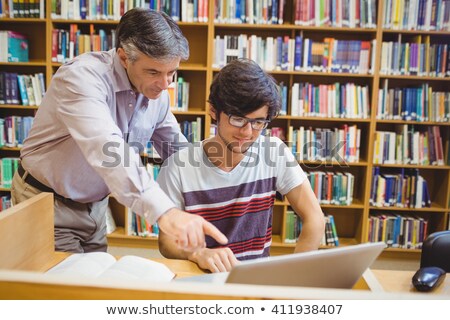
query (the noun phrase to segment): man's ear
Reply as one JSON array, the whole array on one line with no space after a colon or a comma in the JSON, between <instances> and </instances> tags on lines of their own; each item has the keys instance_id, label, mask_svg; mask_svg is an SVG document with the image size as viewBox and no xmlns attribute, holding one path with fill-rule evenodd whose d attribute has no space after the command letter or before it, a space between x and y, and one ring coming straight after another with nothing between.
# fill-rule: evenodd
<instances>
[{"instance_id":1,"label":"man's ear","mask_svg":"<svg viewBox=\"0 0 450 320\"><path fill-rule=\"evenodd\" d=\"M209 113L212 119L216 121L217 121L216 116L216 110L210 103L210 106Z\"/></svg>"},{"instance_id":2,"label":"man's ear","mask_svg":"<svg viewBox=\"0 0 450 320\"><path fill-rule=\"evenodd\" d=\"M128 62L127 57L123 48L118 48L117 50L117 54L118 54L121 65L126 69L127 69L127 66Z\"/></svg>"}]
</instances>

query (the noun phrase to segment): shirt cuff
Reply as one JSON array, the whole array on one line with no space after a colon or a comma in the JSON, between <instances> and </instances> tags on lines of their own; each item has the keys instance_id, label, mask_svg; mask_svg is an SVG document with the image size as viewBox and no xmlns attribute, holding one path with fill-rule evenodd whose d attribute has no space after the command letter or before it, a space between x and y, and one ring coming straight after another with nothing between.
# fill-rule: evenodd
<instances>
[{"instance_id":1,"label":"shirt cuff","mask_svg":"<svg viewBox=\"0 0 450 320\"><path fill-rule=\"evenodd\" d=\"M153 224L168 210L176 207L174 204L161 188L156 187L148 190L143 194L141 198L135 201L131 207L132 211L142 216L151 224Z\"/></svg>"}]
</instances>

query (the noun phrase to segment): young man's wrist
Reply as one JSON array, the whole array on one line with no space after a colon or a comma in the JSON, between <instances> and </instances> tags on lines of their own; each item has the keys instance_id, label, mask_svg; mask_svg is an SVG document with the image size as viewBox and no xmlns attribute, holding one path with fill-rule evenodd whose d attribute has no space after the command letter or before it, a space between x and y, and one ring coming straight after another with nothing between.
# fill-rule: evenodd
<instances>
[{"instance_id":1,"label":"young man's wrist","mask_svg":"<svg viewBox=\"0 0 450 320\"><path fill-rule=\"evenodd\" d=\"M188 260L198 264L198 257L200 253L201 250L204 250L202 249L197 250L192 252L190 252L188 253L187 258Z\"/></svg>"}]
</instances>

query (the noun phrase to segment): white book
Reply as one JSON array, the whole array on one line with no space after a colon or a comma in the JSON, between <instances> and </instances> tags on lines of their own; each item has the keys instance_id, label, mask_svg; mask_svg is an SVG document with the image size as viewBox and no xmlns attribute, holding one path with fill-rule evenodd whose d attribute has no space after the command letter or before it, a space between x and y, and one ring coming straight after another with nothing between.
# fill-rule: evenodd
<instances>
[{"instance_id":1,"label":"white book","mask_svg":"<svg viewBox=\"0 0 450 320\"><path fill-rule=\"evenodd\" d=\"M32 82L31 77L30 75L23 75L24 82L26 91L27 91L27 94L30 106L36 106L36 100L34 94L35 94L34 91Z\"/></svg>"},{"instance_id":2,"label":"white book","mask_svg":"<svg viewBox=\"0 0 450 320\"><path fill-rule=\"evenodd\" d=\"M295 39L289 39L288 44L288 71L293 71L294 69L294 65L295 47Z\"/></svg>"},{"instance_id":3,"label":"white book","mask_svg":"<svg viewBox=\"0 0 450 320\"><path fill-rule=\"evenodd\" d=\"M110 254L105 252L92 252L90 253L73 254L54 267L47 271L47 274L68 276L72 277L109 279L126 280L136 280L144 282L169 282L176 276L166 265L151 260L136 256L124 256L116 260L116 258Z\"/></svg>"},{"instance_id":4,"label":"white book","mask_svg":"<svg viewBox=\"0 0 450 320\"><path fill-rule=\"evenodd\" d=\"M69 7L69 1L67 0L62 0L61 3L61 12L60 19L68 19Z\"/></svg>"},{"instance_id":5,"label":"white book","mask_svg":"<svg viewBox=\"0 0 450 320\"><path fill-rule=\"evenodd\" d=\"M272 37L267 37L266 42L266 53L265 70L268 71L272 71L276 68L275 67L276 64L274 52L275 53L276 44L274 44L274 38Z\"/></svg>"},{"instance_id":6,"label":"white book","mask_svg":"<svg viewBox=\"0 0 450 320\"><path fill-rule=\"evenodd\" d=\"M187 8L188 4L188 0L181 0L181 21L183 22L187 22L188 20L188 12Z\"/></svg>"},{"instance_id":7,"label":"white book","mask_svg":"<svg viewBox=\"0 0 450 320\"><path fill-rule=\"evenodd\" d=\"M383 42L382 44L381 55L381 59L380 74L387 74L388 67L387 66L388 47L388 43L387 42Z\"/></svg>"},{"instance_id":8,"label":"white book","mask_svg":"<svg viewBox=\"0 0 450 320\"><path fill-rule=\"evenodd\" d=\"M426 7L425 20L423 28L423 30L429 31L430 29L431 22L432 4L433 0L427 0Z\"/></svg>"},{"instance_id":9,"label":"white book","mask_svg":"<svg viewBox=\"0 0 450 320\"><path fill-rule=\"evenodd\" d=\"M296 158L300 161L303 161L304 159L304 145L305 135L305 131L303 126L301 126L298 131L297 136L297 144L298 158Z\"/></svg>"},{"instance_id":10,"label":"white book","mask_svg":"<svg viewBox=\"0 0 450 320\"><path fill-rule=\"evenodd\" d=\"M7 31L2 31L4 30L0 31L0 62L8 62L8 38Z\"/></svg>"},{"instance_id":11,"label":"white book","mask_svg":"<svg viewBox=\"0 0 450 320\"><path fill-rule=\"evenodd\" d=\"M384 117L383 112L383 108L385 104L384 103L384 93L385 95L384 89L379 89L378 100L378 106L377 110L376 119L383 119Z\"/></svg>"},{"instance_id":12,"label":"white book","mask_svg":"<svg viewBox=\"0 0 450 320\"><path fill-rule=\"evenodd\" d=\"M396 164L403 164L404 162L403 147L402 149L403 143L403 137L401 134L397 134L396 137Z\"/></svg>"},{"instance_id":13,"label":"white book","mask_svg":"<svg viewBox=\"0 0 450 320\"><path fill-rule=\"evenodd\" d=\"M416 7L416 3L414 2L417 0L410 0L409 4L408 13L408 19L407 30L413 30L413 29L415 26L415 13L414 11Z\"/></svg>"},{"instance_id":14,"label":"white book","mask_svg":"<svg viewBox=\"0 0 450 320\"><path fill-rule=\"evenodd\" d=\"M40 90L40 88L39 79L34 75L30 75L35 100L35 104L38 106L41 104L42 100L42 94Z\"/></svg>"},{"instance_id":15,"label":"white book","mask_svg":"<svg viewBox=\"0 0 450 320\"><path fill-rule=\"evenodd\" d=\"M411 156L409 143L408 136L408 127L406 124L402 126L403 148L402 152L403 154L404 164L409 164L411 160Z\"/></svg>"},{"instance_id":16,"label":"white book","mask_svg":"<svg viewBox=\"0 0 450 320\"><path fill-rule=\"evenodd\" d=\"M418 177L416 191L415 208L422 208L423 189L423 185L424 181L423 177L419 175Z\"/></svg>"},{"instance_id":17,"label":"white book","mask_svg":"<svg viewBox=\"0 0 450 320\"><path fill-rule=\"evenodd\" d=\"M304 41L303 56L302 71L307 71L308 69L308 55L310 54L309 50L309 46L310 40L309 38L305 38Z\"/></svg>"},{"instance_id":18,"label":"white book","mask_svg":"<svg viewBox=\"0 0 450 320\"><path fill-rule=\"evenodd\" d=\"M389 145L387 159L384 163L389 164L395 164L395 160L396 142L396 133L394 132L388 132L388 147Z\"/></svg>"},{"instance_id":19,"label":"white book","mask_svg":"<svg viewBox=\"0 0 450 320\"><path fill-rule=\"evenodd\" d=\"M238 40L238 52L239 50L238 56L242 58L248 58L249 54L248 43L247 35L245 34L240 34Z\"/></svg>"},{"instance_id":20,"label":"white book","mask_svg":"<svg viewBox=\"0 0 450 320\"><path fill-rule=\"evenodd\" d=\"M110 234L115 231L117 227L115 221L113 217L111 208L108 205L106 212L106 224L107 234Z\"/></svg>"}]
</instances>

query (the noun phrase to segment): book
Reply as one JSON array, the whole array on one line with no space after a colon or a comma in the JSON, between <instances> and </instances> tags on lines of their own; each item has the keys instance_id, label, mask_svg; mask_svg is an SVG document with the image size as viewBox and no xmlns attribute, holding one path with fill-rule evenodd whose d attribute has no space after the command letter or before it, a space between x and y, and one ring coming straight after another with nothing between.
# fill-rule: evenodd
<instances>
[{"instance_id":1,"label":"book","mask_svg":"<svg viewBox=\"0 0 450 320\"><path fill-rule=\"evenodd\" d=\"M28 41L24 35L18 32L8 31L8 62L29 62L29 54Z\"/></svg>"},{"instance_id":2,"label":"book","mask_svg":"<svg viewBox=\"0 0 450 320\"><path fill-rule=\"evenodd\" d=\"M176 276L166 265L151 260L136 256L129 255L121 257L117 260L113 255L105 252L92 252L88 253L73 254L46 272L48 274L70 276L76 276L84 278L112 279L129 280L135 280L151 282L169 282Z\"/></svg>"},{"instance_id":3,"label":"book","mask_svg":"<svg viewBox=\"0 0 450 320\"><path fill-rule=\"evenodd\" d=\"M115 231L117 227L113 216L112 213L110 206L108 206L106 212L106 224L107 234L110 234Z\"/></svg>"}]
</instances>

